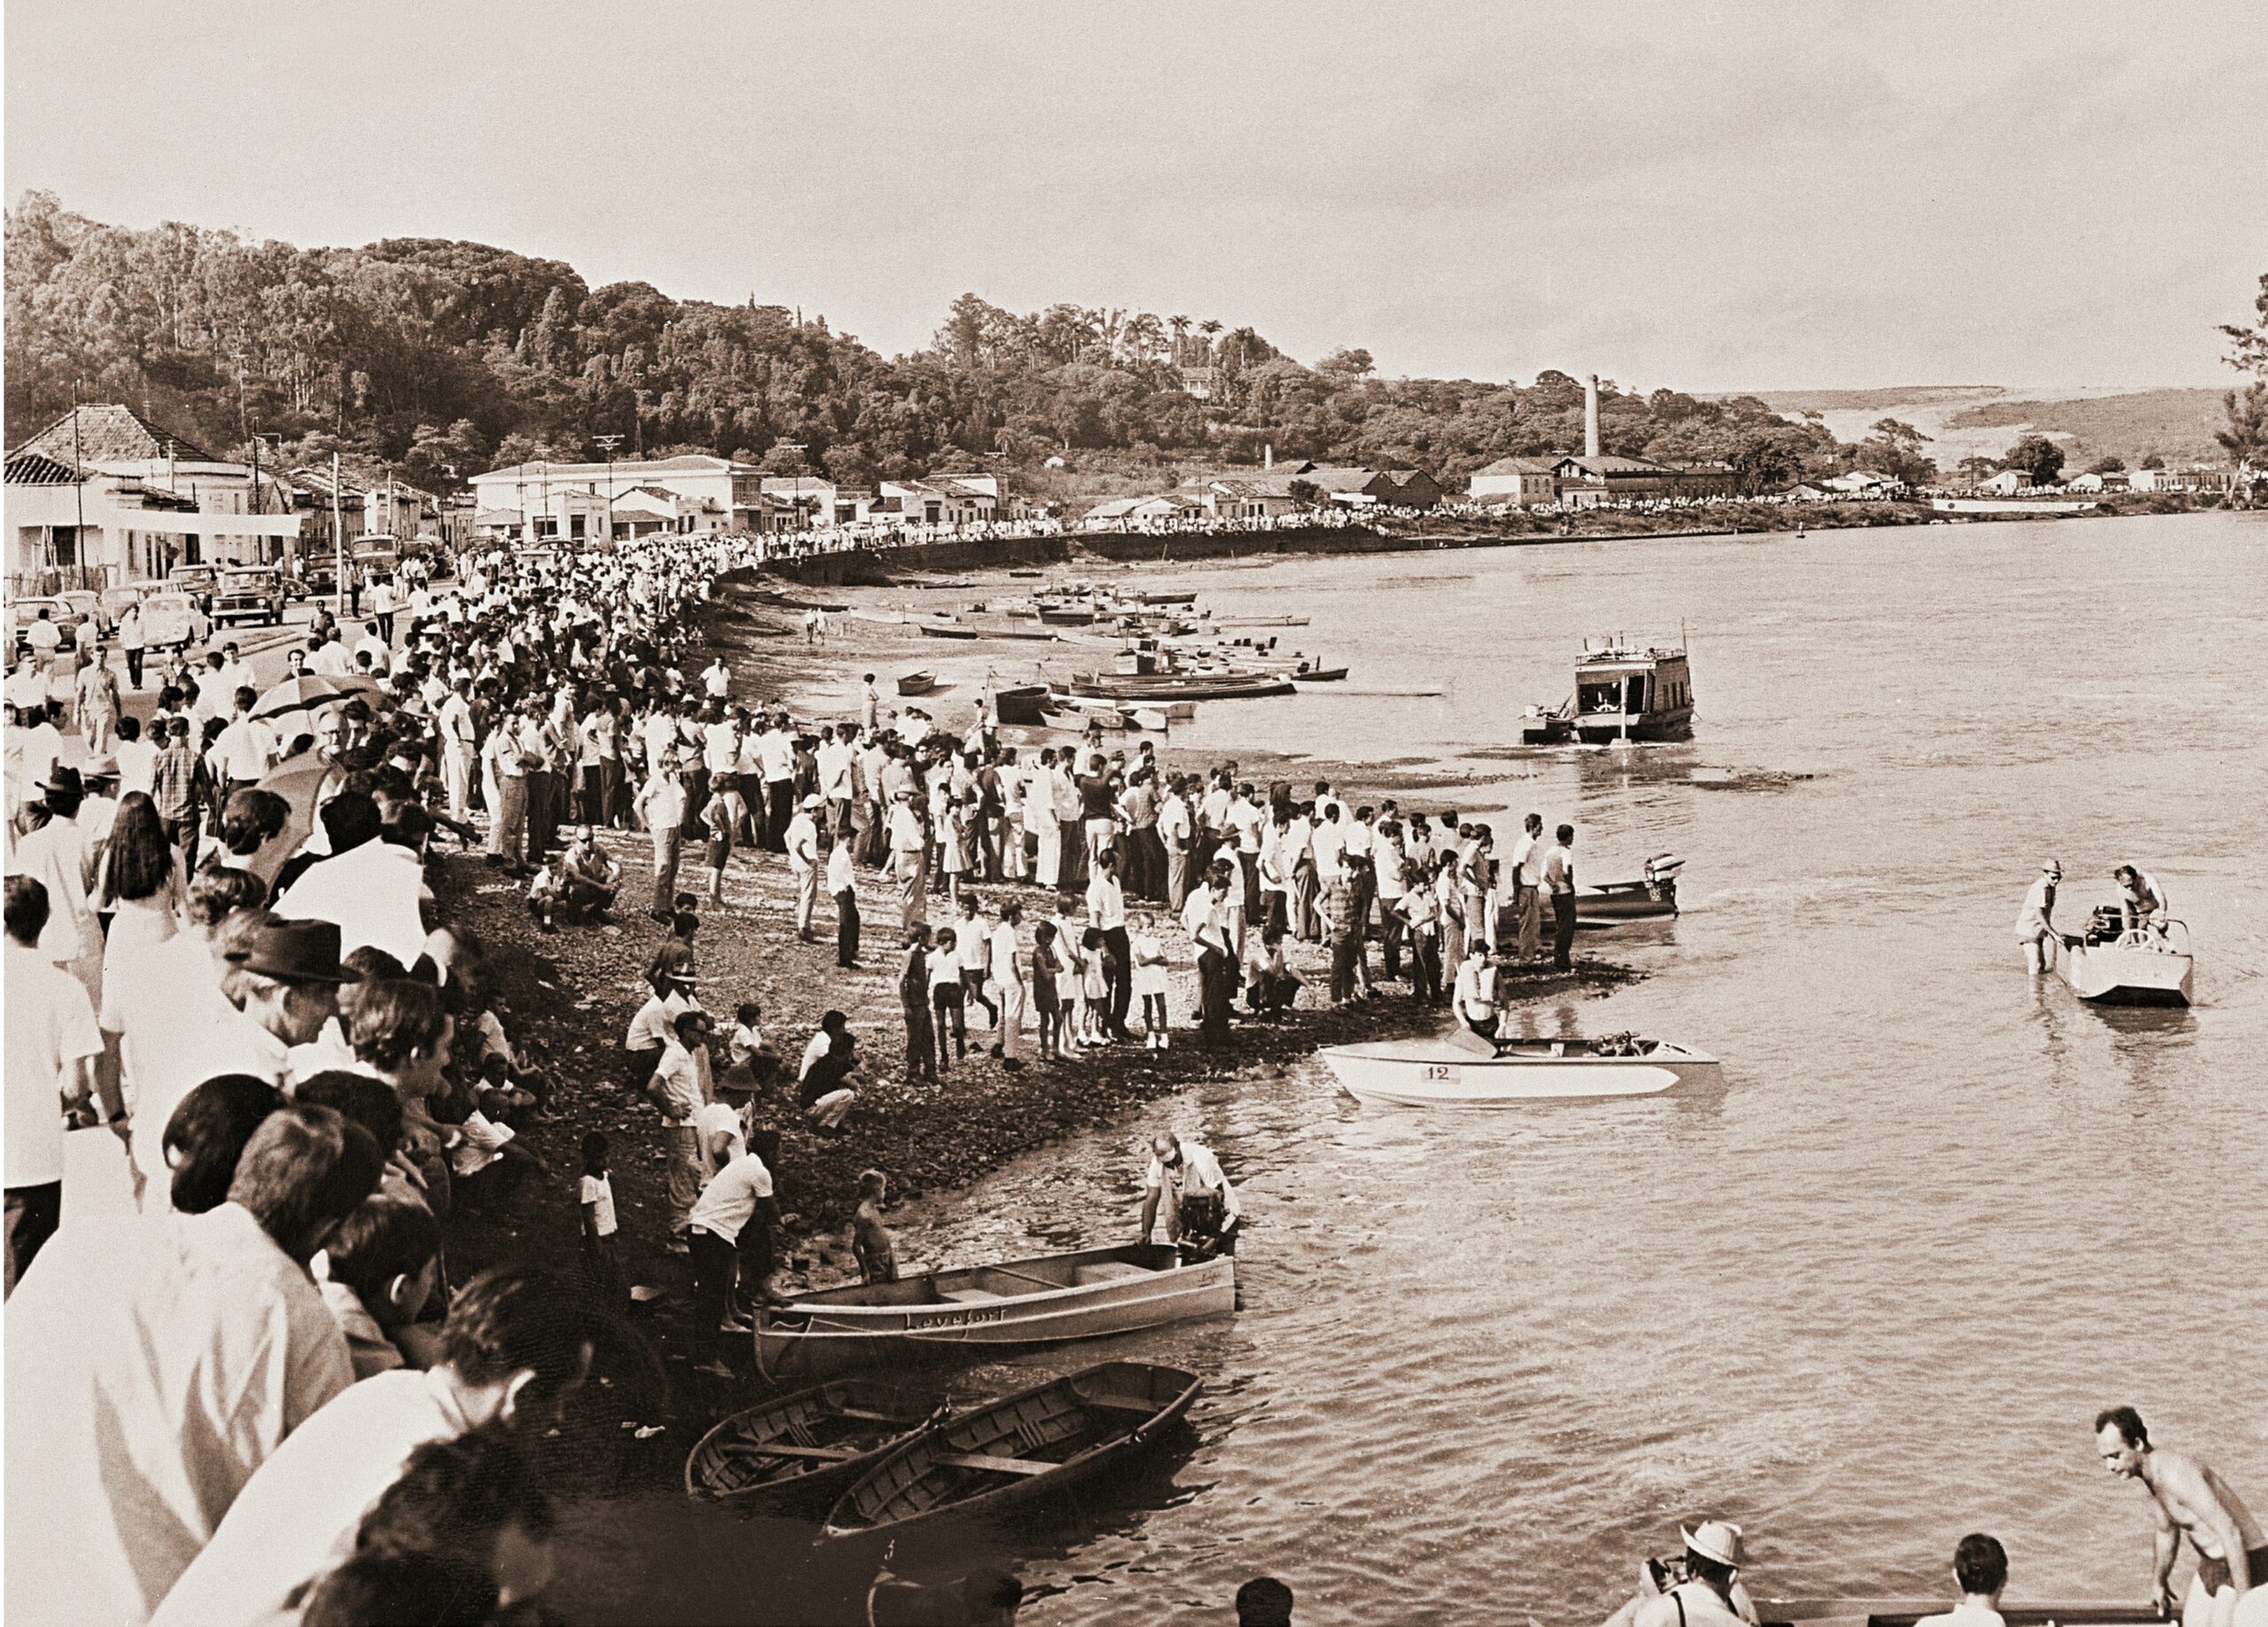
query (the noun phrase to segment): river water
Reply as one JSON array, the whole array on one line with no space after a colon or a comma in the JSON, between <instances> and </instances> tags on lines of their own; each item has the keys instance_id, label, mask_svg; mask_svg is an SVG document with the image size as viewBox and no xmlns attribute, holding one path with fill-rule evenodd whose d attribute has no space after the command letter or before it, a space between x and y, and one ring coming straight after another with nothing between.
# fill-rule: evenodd
<instances>
[{"instance_id":1,"label":"river water","mask_svg":"<svg viewBox=\"0 0 2268 1627\"><path fill-rule=\"evenodd\" d=\"M1036 1623L1222 1621L1237 1584L1263 1572L1291 1582L1304 1624L1595 1620L1627 1592L1639 1556L1674 1549L1676 1522L1713 1513L1744 1523L1759 1593L1941 1592L1953 1542L1971 1529L2001 1537L2019 1596L2142 1596L2151 1553L2144 1499L2097 1467L2088 1422L2101 1405L2132 1401L2163 1440L2197 1446L2268 1515L2268 919L2259 690L2268 663L2268 518L2206 516L1555 546L1181 572L1221 613L1310 615L1284 639L1352 663L1348 693L1203 708L1175 743L1449 765L1471 783L1404 795L1405 807L1473 809L1507 836L1528 808L1578 826L1578 866L1606 880L1666 850L1687 858L1682 918L1599 944L1651 975L1608 997L1544 1005L1524 1016L1540 1032L1638 1029L1690 1040L1726 1059L1716 1091L1466 1117L1358 1109L1317 1065L1202 1090L905 1214L901 1253L944 1264L1131 1235L1143 1134L1171 1120L1222 1155L1248 1213L1238 1317L955 1377L969 1396L1115 1354L1190 1366L1209 1380L1186 1453L1067 1531L1014 1550ZM2130 859L2155 873L2196 941L2198 1005L2185 1012L2101 1012L2025 975L2012 930L2023 889L2048 854L2065 865L2064 918L2112 895L2108 869ZM571 1564L564 1607L590 1619L796 1619L794 1582L713 1519L636 1501L610 1506L608 1575ZM1522 704L1563 697L1584 634L1672 634L1689 633L1698 713L1690 745L1507 754Z\"/></svg>"}]
</instances>

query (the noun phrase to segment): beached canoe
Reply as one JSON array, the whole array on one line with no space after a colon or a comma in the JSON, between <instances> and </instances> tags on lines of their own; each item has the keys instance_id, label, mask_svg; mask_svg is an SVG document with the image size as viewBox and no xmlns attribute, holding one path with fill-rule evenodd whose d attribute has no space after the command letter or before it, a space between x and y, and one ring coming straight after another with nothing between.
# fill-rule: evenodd
<instances>
[{"instance_id":1,"label":"beached canoe","mask_svg":"<svg viewBox=\"0 0 2268 1627\"><path fill-rule=\"evenodd\" d=\"M975 629L951 623L923 621L917 624L920 634L926 636L945 639L972 641L981 636Z\"/></svg>"},{"instance_id":2,"label":"beached canoe","mask_svg":"<svg viewBox=\"0 0 2268 1627\"><path fill-rule=\"evenodd\" d=\"M1136 1243L910 1276L894 1283L851 1285L804 1296L786 1307L759 1307L754 1337L757 1364L767 1378L819 1377L884 1364L996 1356L1010 1349L1068 1343L1230 1312L1235 1308L1234 1261L1230 1256L1184 1265L1171 1246Z\"/></svg>"},{"instance_id":3,"label":"beached canoe","mask_svg":"<svg viewBox=\"0 0 2268 1627\"><path fill-rule=\"evenodd\" d=\"M1042 1383L960 1416L905 1441L870 1467L840 1496L827 1517L822 1535L832 1542L901 1539L918 1530L954 1522L997 1519L1048 1503L1060 1510L1068 1493L1126 1465L1183 1419L1201 1389L1201 1381L1186 1371L1144 1363L1114 1361Z\"/></svg>"},{"instance_id":4,"label":"beached canoe","mask_svg":"<svg viewBox=\"0 0 2268 1627\"><path fill-rule=\"evenodd\" d=\"M1296 693L1295 686L1286 679L1267 673L1188 673L1133 675L1094 673L1075 674L1068 690L1073 697L1149 703L1162 701L1262 697Z\"/></svg>"},{"instance_id":5,"label":"beached canoe","mask_svg":"<svg viewBox=\"0 0 2268 1627\"><path fill-rule=\"evenodd\" d=\"M684 1470L687 1496L747 1507L823 1509L863 1473L923 1425L928 1413L910 1405L889 1385L860 1380L843 1380L800 1391L735 1413L714 1426L689 1452Z\"/></svg>"},{"instance_id":6,"label":"beached canoe","mask_svg":"<svg viewBox=\"0 0 2268 1627\"><path fill-rule=\"evenodd\" d=\"M924 669L901 674L897 681L897 692L903 697L913 697L925 695L934 691L937 686L937 678L933 671Z\"/></svg>"},{"instance_id":7,"label":"beached canoe","mask_svg":"<svg viewBox=\"0 0 2268 1627\"><path fill-rule=\"evenodd\" d=\"M2101 1004L2147 1006L2188 1006L2193 1002L2194 963L2186 923L2175 920L2163 937L2147 931L2127 933L2122 927L2114 934L2091 927L2085 935L2067 934L2054 945L2054 970L2081 1000Z\"/></svg>"},{"instance_id":8,"label":"beached canoe","mask_svg":"<svg viewBox=\"0 0 2268 1627\"><path fill-rule=\"evenodd\" d=\"M1377 1105L1478 1109L1509 1106L1538 1100L1651 1095L1683 1084L1713 1080L1721 1070L1718 1058L1673 1041L1637 1039L1624 1054L1600 1055L1594 1040L1574 1039L1504 1041L1496 1054L1478 1036L1454 1034L1446 1037L1373 1042L1325 1048L1321 1054L1342 1087L1363 1102Z\"/></svg>"},{"instance_id":9,"label":"beached canoe","mask_svg":"<svg viewBox=\"0 0 2268 1627\"><path fill-rule=\"evenodd\" d=\"M1045 722L1043 707L1049 693L1046 684L1015 686L1000 689L994 696L995 715L998 724L1008 726L1039 727Z\"/></svg>"}]
</instances>

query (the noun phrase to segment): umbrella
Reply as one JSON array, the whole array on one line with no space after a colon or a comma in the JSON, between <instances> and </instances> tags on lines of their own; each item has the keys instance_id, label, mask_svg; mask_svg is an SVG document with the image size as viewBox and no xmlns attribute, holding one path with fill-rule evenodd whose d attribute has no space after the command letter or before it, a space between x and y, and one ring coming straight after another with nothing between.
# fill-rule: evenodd
<instances>
[{"instance_id":1,"label":"umbrella","mask_svg":"<svg viewBox=\"0 0 2268 1627\"><path fill-rule=\"evenodd\" d=\"M338 772L334 765L311 751L284 761L259 782L259 789L282 796L291 808L281 832L260 848L249 867L272 887L276 875L314 831L319 796L327 782Z\"/></svg>"},{"instance_id":2,"label":"umbrella","mask_svg":"<svg viewBox=\"0 0 2268 1627\"><path fill-rule=\"evenodd\" d=\"M291 712L309 710L321 702L340 698L353 691L345 680L305 673L276 683L259 697L251 716L264 719Z\"/></svg>"}]
</instances>

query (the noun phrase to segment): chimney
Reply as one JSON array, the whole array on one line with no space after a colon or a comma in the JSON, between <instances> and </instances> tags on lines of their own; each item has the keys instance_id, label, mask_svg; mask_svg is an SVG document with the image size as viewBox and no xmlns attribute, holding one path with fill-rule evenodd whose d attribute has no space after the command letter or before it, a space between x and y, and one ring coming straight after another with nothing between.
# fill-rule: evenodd
<instances>
[{"instance_id":1,"label":"chimney","mask_svg":"<svg viewBox=\"0 0 2268 1627\"><path fill-rule=\"evenodd\" d=\"M1585 378L1585 456L1596 458L1601 455L1598 380L1595 373Z\"/></svg>"},{"instance_id":2,"label":"chimney","mask_svg":"<svg viewBox=\"0 0 2268 1627\"><path fill-rule=\"evenodd\" d=\"M1263 454L1263 470L1272 470L1273 455L1272 442L1265 444Z\"/></svg>"}]
</instances>

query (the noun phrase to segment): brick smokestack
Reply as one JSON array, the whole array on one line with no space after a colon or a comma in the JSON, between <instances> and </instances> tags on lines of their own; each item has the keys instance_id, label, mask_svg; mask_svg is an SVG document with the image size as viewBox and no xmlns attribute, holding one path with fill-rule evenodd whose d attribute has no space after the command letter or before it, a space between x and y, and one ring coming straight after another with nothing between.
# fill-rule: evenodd
<instances>
[{"instance_id":1,"label":"brick smokestack","mask_svg":"<svg viewBox=\"0 0 2268 1627\"><path fill-rule=\"evenodd\" d=\"M1595 459L1602 455L1600 430L1600 403L1598 380L1595 373L1585 378L1585 455Z\"/></svg>"}]
</instances>

